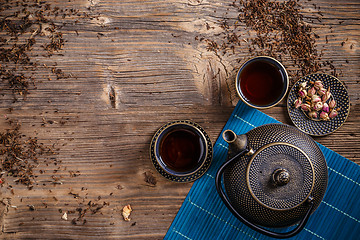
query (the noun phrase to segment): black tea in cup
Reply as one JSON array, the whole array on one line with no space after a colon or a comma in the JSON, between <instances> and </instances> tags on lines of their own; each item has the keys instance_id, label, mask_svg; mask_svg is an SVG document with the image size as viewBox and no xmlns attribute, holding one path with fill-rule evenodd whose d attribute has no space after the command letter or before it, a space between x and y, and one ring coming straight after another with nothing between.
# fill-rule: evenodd
<instances>
[{"instance_id":1,"label":"black tea in cup","mask_svg":"<svg viewBox=\"0 0 360 240\"><path fill-rule=\"evenodd\" d=\"M268 108L273 106L280 102L286 94L288 87L288 76L286 71L282 64L273 58L267 57L256 57L246 62L239 70L236 81L236 87L239 95L242 100L243 101L250 106L257 108Z\"/></svg>"},{"instance_id":2,"label":"black tea in cup","mask_svg":"<svg viewBox=\"0 0 360 240\"><path fill-rule=\"evenodd\" d=\"M151 142L150 149L150 157L154 166L158 172L166 178L173 181L180 182L188 182L196 180L204 174L210 166L212 159L212 147L211 140L202 127L198 124L188 120L181 120L164 124L155 134Z\"/></svg>"},{"instance_id":3,"label":"black tea in cup","mask_svg":"<svg viewBox=\"0 0 360 240\"><path fill-rule=\"evenodd\" d=\"M191 171L196 168L200 161L202 157L204 150L203 142L200 135L194 131L196 130L191 131L190 129L183 128L179 128L173 130L169 132L161 139L159 147L159 154L164 163L168 166L167 167L177 172L186 172Z\"/></svg>"}]
</instances>

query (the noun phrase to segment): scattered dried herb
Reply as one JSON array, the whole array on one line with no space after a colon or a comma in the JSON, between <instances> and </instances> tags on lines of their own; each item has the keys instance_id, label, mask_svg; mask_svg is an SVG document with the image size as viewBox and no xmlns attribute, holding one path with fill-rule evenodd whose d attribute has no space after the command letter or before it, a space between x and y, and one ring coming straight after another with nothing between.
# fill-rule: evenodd
<instances>
[{"instance_id":1,"label":"scattered dried herb","mask_svg":"<svg viewBox=\"0 0 360 240\"><path fill-rule=\"evenodd\" d=\"M16 183L21 183L28 186L32 185L34 182L34 174L33 170L38 163L39 156L44 155L51 155L55 154L53 147L49 147L39 143L37 139L29 137L26 139L23 139L27 137L20 133L20 124L10 123L12 128L0 133L0 171L9 176L14 177Z\"/></svg>"},{"instance_id":2,"label":"scattered dried herb","mask_svg":"<svg viewBox=\"0 0 360 240\"><path fill-rule=\"evenodd\" d=\"M71 224L76 225L79 223L83 224L82 225L86 224L87 220L86 221L85 217L87 213L91 213L91 215L93 215L101 212L101 209L105 207L110 205L109 203L104 201L102 203L90 201L85 205L81 203L80 202L79 207L78 207L74 210L70 210L64 213L61 218L64 220L67 220L70 214L77 214L77 217L72 219ZM72 191L69 194L73 195ZM63 211L59 212L62 213L62 212Z\"/></svg>"},{"instance_id":3,"label":"scattered dried herb","mask_svg":"<svg viewBox=\"0 0 360 240\"><path fill-rule=\"evenodd\" d=\"M22 0L18 1L2 0L0 6L0 93L12 95L15 103L21 99L26 100L27 95L34 89L42 76L37 73L39 69L50 71L45 78L51 80L50 74L58 79L72 77L72 75L64 73L63 70L58 67L56 62L49 65L40 63L41 56L48 58L55 54L59 55L64 46L65 42L61 29L68 23L64 18L71 18L71 24L77 24L82 17L87 19L91 18L88 14L72 8L60 9L59 7L50 5L46 1L32 0ZM36 177L34 170L39 164L44 163L48 166L48 162L38 162L38 156L46 154L54 154L54 147L48 147L38 143L36 138L28 138L20 133L20 125L11 125L10 129L0 133L0 158L1 181L3 182L7 176L15 177L15 182L27 185L29 189L33 189L33 184ZM59 177L52 175L52 181L41 181L44 182L50 182L54 184L64 184ZM43 119L43 125L56 123L56 121ZM69 171L71 177L79 176L79 172ZM50 158L56 166L60 162L54 158ZM66 120L62 118L59 124L64 125ZM41 168L39 174L46 173ZM13 192L13 188L9 185L10 192ZM13 108L9 108L9 113L13 112ZM55 174L60 168L53 170Z\"/></svg>"},{"instance_id":4,"label":"scattered dried herb","mask_svg":"<svg viewBox=\"0 0 360 240\"><path fill-rule=\"evenodd\" d=\"M76 219L77 218L73 218L71 222L74 226L75 225L77 224Z\"/></svg>"},{"instance_id":5,"label":"scattered dried herb","mask_svg":"<svg viewBox=\"0 0 360 240\"><path fill-rule=\"evenodd\" d=\"M29 208L29 210L34 211L35 209L36 208L32 205L27 205Z\"/></svg>"},{"instance_id":6,"label":"scattered dried herb","mask_svg":"<svg viewBox=\"0 0 360 240\"><path fill-rule=\"evenodd\" d=\"M12 91L14 98L15 102L17 100L16 96L20 95L21 96L25 99L27 95L29 92L29 87L34 83L31 77L26 77L21 73L17 74L17 73L11 70L8 70L0 69L0 75L2 79L4 83L5 81L8 86L8 88Z\"/></svg>"},{"instance_id":7,"label":"scattered dried herb","mask_svg":"<svg viewBox=\"0 0 360 240\"><path fill-rule=\"evenodd\" d=\"M79 194L74 193L70 191L69 194L70 195L71 195L75 198L79 198L80 197Z\"/></svg>"},{"instance_id":8,"label":"scattered dried herb","mask_svg":"<svg viewBox=\"0 0 360 240\"><path fill-rule=\"evenodd\" d=\"M263 0L256 1L240 1L240 9L239 20L245 23L247 27L251 27L256 32L256 36L250 41L254 47L253 51L258 55L264 53L277 59L282 60L283 56L290 55L293 62L300 70L302 76L316 72L320 69L320 57L316 49L315 40L319 36L312 31L312 27L304 21L304 17L300 12L301 6L298 1L292 0L282 2Z\"/></svg>"},{"instance_id":9,"label":"scattered dried herb","mask_svg":"<svg viewBox=\"0 0 360 240\"><path fill-rule=\"evenodd\" d=\"M229 18L225 15L218 23L219 27L223 29L221 33L214 36L211 39L197 36L195 39L206 42L208 51L213 51L217 56L231 54L236 54L237 47L245 45L248 49L250 57L264 55L272 57L284 63L293 82L306 75L323 70L330 71L332 75L337 76L338 74L335 66L327 61L321 61L322 53L317 50L316 39L321 37L314 32L310 24L311 18L305 18L301 12L302 7L298 0L277 1L263 0L235 0L229 9L237 11L238 15L237 19ZM317 15L311 19L316 19L320 22L323 15L319 10L312 14ZM315 10L320 7L314 6ZM328 42L327 36L325 41ZM242 58L237 61L242 61Z\"/></svg>"},{"instance_id":10,"label":"scattered dried herb","mask_svg":"<svg viewBox=\"0 0 360 240\"><path fill-rule=\"evenodd\" d=\"M61 31L62 27L67 23L62 21L57 21L57 17L61 15L62 19L69 17L79 19L83 17L88 17L88 15L72 8L68 9L61 9L58 7L54 7L44 1L32 0L26 0L14 1L6 0L1 2L0 11L0 79L11 89L16 102L18 100L17 95L21 95L24 99L29 92L30 83L35 83L35 79L30 75L40 68L47 66L38 63L37 56L41 55L45 57L50 57L55 54L59 54L66 42ZM61 69L56 68L51 71L58 79L72 76L63 73ZM12 69L5 72L4 69ZM43 48L44 54L40 53ZM79 21L75 19L75 24ZM33 50L38 51L33 54Z\"/></svg>"},{"instance_id":11,"label":"scattered dried herb","mask_svg":"<svg viewBox=\"0 0 360 240\"><path fill-rule=\"evenodd\" d=\"M145 182L152 186L155 186L157 184L157 180L156 179L150 171L146 171L145 173L144 171L145 181Z\"/></svg>"},{"instance_id":12,"label":"scattered dried herb","mask_svg":"<svg viewBox=\"0 0 360 240\"><path fill-rule=\"evenodd\" d=\"M73 171L69 171L70 177L76 177L80 175L80 171L75 171L77 172Z\"/></svg>"}]
</instances>

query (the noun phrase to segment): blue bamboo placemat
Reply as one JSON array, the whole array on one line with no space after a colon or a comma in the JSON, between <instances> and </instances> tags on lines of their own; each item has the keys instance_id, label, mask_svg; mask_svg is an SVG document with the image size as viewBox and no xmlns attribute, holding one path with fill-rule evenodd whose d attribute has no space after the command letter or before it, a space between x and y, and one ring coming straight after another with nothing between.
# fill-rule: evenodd
<instances>
[{"instance_id":1,"label":"blue bamboo placemat","mask_svg":"<svg viewBox=\"0 0 360 240\"><path fill-rule=\"evenodd\" d=\"M215 239L274 239L269 237L262 235L244 225L232 215L223 203L217 193L215 185L215 175L220 166L226 159L228 145L220 136L214 146L214 152L213 161L211 166L206 174L194 183L179 211L168 231L164 239L177 239L197 240L202 239L206 240ZM326 195L318 208L311 216L309 221L302 232L290 239L323 239L345 240L360 239L360 167L356 164L352 162L331 150L319 144L328 164L328 168L329 180ZM224 129L230 129L239 134L243 134L256 127L264 124L278 122L274 119L259 111L251 108L241 102L239 102L225 126Z\"/></svg>"}]
</instances>

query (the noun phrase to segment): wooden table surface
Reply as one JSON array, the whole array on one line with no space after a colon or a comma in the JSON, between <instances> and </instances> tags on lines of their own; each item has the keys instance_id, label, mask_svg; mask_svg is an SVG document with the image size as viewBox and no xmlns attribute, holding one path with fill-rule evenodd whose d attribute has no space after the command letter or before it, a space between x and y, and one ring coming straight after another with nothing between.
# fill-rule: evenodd
<instances>
[{"instance_id":1,"label":"wooden table surface","mask_svg":"<svg viewBox=\"0 0 360 240\"><path fill-rule=\"evenodd\" d=\"M45 26L40 30L46 32L39 35L29 55L37 65L37 69L24 69L25 74L31 75L36 86L30 85L26 98L11 91L3 78L0 89L0 133L15 127L8 124L9 120L21 123L20 133L25 138L37 138L38 142L51 147L55 155L40 155L34 170L35 179L32 187L14 183L15 177L9 176L4 170L1 174L0 209L1 239L163 239L193 183L182 184L170 182L157 173L149 158L149 143L156 130L164 124L172 120L190 119L200 124L207 132L214 143L238 101L234 83L236 71L243 62L251 56L246 44L238 45L233 54L222 54L207 50L208 42L199 38L221 42L223 28L219 27L219 21L225 18L234 22L240 12L226 0L168 0L164 1L136 0L119 1L113 0L75 0L63 1L53 0L48 2L53 10L57 6L57 11L75 9L80 14L49 15L49 19L59 26L65 43L61 49L48 57L41 46L47 37ZM334 0L304 0L299 2L304 19L318 36L315 47L322 52L322 61L331 61L340 80L346 85L351 101L350 114L344 125L334 133L315 140L360 165L360 107L360 14L360 2L356 0L343 2ZM284 100L278 106L262 111L284 123L291 124ZM123 221L122 208L129 204L133 207L129 221ZM239 33L245 44L247 38L245 25L240 22ZM282 62L286 67L291 68L290 60L285 58ZM0 14L2 20L6 15L9 9ZM4 68L12 63L1 62ZM326 73L332 74L331 69L325 69Z\"/></svg>"}]
</instances>

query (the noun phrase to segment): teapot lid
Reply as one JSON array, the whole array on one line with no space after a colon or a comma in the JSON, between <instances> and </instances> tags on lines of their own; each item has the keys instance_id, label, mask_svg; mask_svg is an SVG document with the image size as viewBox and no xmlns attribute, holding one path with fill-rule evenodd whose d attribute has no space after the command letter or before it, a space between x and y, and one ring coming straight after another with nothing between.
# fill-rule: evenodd
<instances>
[{"instance_id":1,"label":"teapot lid","mask_svg":"<svg viewBox=\"0 0 360 240\"><path fill-rule=\"evenodd\" d=\"M267 208L274 210L287 210L292 209L300 205L309 198L314 186L314 168L309 158L304 151L292 144L281 142L274 142L266 145L258 149L253 155L247 167L246 178L248 188L253 198L260 204Z\"/></svg>"}]
</instances>

